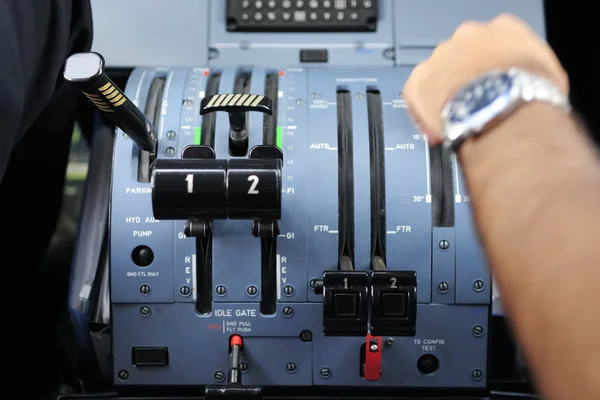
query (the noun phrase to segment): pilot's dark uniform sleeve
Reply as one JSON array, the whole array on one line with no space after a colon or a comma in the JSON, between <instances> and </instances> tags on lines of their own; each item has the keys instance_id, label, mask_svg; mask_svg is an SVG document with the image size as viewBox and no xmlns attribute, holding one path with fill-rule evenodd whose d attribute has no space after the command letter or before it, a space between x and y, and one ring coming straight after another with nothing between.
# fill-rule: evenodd
<instances>
[{"instance_id":1,"label":"pilot's dark uniform sleeve","mask_svg":"<svg viewBox=\"0 0 600 400\"><path fill-rule=\"evenodd\" d=\"M53 279L36 279L39 265L56 225L62 198L64 178L79 96L77 90L63 81L62 76L63 63L70 54L91 49L92 29L90 0L0 0L0 226L2 230L0 241L0 264L2 268L3 291L10 290L12 297L7 305L17 320L3 320L9 324L16 340L31 337L24 345L11 345L21 361L28 364L26 375L32 379L29 391L42 390L55 380L59 367L56 361L62 357L55 354L54 337L58 310L65 309L57 293L66 291L63 282L68 282L68 274L55 274ZM56 272L65 271L68 266L54 266ZM18 365L17 360L9 360L7 365ZM34 393L28 393L25 397L32 398ZM24 289L20 292L14 291L20 286Z\"/></svg>"}]
</instances>

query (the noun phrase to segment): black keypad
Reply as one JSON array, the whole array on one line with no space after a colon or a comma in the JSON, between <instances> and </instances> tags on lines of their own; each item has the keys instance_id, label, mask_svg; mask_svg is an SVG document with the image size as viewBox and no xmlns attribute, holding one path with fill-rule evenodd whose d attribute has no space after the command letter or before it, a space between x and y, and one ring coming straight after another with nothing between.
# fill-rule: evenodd
<instances>
[{"instance_id":1,"label":"black keypad","mask_svg":"<svg viewBox=\"0 0 600 400\"><path fill-rule=\"evenodd\" d=\"M378 0L227 0L227 31L252 32L314 32L343 31L348 32L375 31L377 27L378 5Z\"/></svg>"}]
</instances>

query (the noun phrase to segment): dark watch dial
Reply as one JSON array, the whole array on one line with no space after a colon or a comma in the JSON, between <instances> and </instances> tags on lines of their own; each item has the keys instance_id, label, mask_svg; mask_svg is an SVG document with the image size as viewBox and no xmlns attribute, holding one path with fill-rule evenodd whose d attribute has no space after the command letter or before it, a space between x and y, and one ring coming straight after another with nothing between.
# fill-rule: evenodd
<instances>
[{"instance_id":1,"label":"dark watch dial","mask_svg":"<svg viewBox=\"0 0 600 400\"><path fill-rule=\"evenodd\" d=\"M502 99L508 100L513 84L512 76L507 73L497 73L499 74L487 75L473 82L467 87L460 91L453 100L448 116L449 120L453 122L460 122L464 120L486 108L493 103Z\"/></svg>"}]
</instances>

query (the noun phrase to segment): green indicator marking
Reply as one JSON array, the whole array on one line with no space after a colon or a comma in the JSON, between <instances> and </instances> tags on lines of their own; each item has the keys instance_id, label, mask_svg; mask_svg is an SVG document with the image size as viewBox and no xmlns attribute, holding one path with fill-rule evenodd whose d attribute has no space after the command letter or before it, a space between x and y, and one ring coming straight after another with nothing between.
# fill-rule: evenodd
<instances>
[{"instance_id":1,"label":"green indicator marking","mask_svg":"<svg viewBox=\"0 0 600 400\"><path fill-rule=\"evenodd\" d=\"M276 129L276 146L280 148L282 151L283 147L282 145L283 143L283 128L279 126Z\"/></svg>"},{"instance_id":2,"label":"green indicator marking","mask_svg":"<svg viewBox=\"0 0 600 400\"><path fill-rule=\"evenodd\" d=\"M201 141L201 128L202 127L198 126L194 128L195 132L194 137L194 145L200 145Z\"/></svg>"}]
</instances>

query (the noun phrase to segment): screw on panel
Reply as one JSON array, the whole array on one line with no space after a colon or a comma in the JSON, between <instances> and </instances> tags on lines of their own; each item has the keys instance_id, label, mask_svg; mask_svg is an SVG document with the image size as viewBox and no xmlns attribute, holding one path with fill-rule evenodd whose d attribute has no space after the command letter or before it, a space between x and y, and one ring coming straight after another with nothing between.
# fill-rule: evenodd
<instances>
[{"instance_id":1,"label":"screw on panel","mask_svg":"<svg viewBox=\"0 0 600 400\"><path fill-rule=\"evenodd\" d=\"M304 342L308 342L312 341L312 332L308 330L305 330L301 332L300 336L300 340Z\"/></svg>"},{"instance_id":2,"label":"screw on panel","mask_svg":"<svg viewBox=\"0 0 600 400\"><path fill-rule=\"evenodd\" d=\"M242 50L248 50L250 47L250 43L247 41L240 41L239 44L239 48Z\"/></svg>"},{"instance_id":3,"label":"screw on panel","mask_svg":"<svg viewBox=\"0 0 600 400\"><path fill-rule=\"evenodd\" d=\"M312 94L311 92L311 96L313 99L317 99L320 98L320 95L317 93L313 92Z\"/></svg>"},{"instance_id":4,"label":"screw on panel","mask_svg":"<svg viewBox=\"0 0 600 400\"><path fill-rule=\"evenodd\" d=\"M126 370L122 370L118 372L118 378L123 381L127 380L129 376L129 374Z\"/></svg>"},{"instance_id":5,"label":"screw on panel","mask_svg":"<svg viewBox=\"0 0 600 400\"><path fill-rule=\"evenodd\" d=\"M304 100L302 99L297 99L296 102L297 105L302 105L304 104Z\"/></svg>"},{"instance_id":6,"label":"screw on panel","mask_svg":"<svg viewBox=\"0 0 600 400\"><path fill-rule=\"evenodd\" d=\"M449 290L449 284L446 282L442 282L438 284L438 291L441 293L447 293Z\"/></svg>"},{"instance_id":7,"label":"screw on panel","mask_svg":"<svg viewBox=\"0 0 600 400\"><path fill-rule=\"evenodd\" d=\"M483 336L484 330L484 329L482 326L478 325L473 328L472 332L475 337L479 337Z\"/></svg>"},{"instance_id":8,"label":"screw on panel","mask_svg":"<svg viewBox=\"0 0 600 400\"><path fill-rule=\"evenodd\" d=\"M181 295L186 297L190 295L191 293L191 288L188 286L182 286L180 289L180 293Z\"/></svg>"},{"instance_id":9,"label":"screw on panel","mask_svg":"<svg viewBox=\"0 0 600 400\"><path fill-rule=\"evenodd\" d=\"M176 132L172 131L168 131L166 134L166 137L169 139L175 139L176 137Z\"/></svg>"},{"instance_id":10,"label":"screw on panel","mask_svg":"<svg viewBox=\"0 0 600 400\"><path fill-rule=\"evenodd\" d=\"M473 286L474 290L479 292L483 290L485 285L484 286L484 282L481 280L476 280L473 284Z\"/></svg>"},{"instance_id":11,"label":"screw on panel","mask_svg":"<svg viewBox=\"0 0 600 400\"><path fill-rule=\"evenodd\" d=\"M208 51L208 56L209 60L213 60L219 57L220 54L219 51L215 48L210 47Z\"/></svg>"},{"instance_id":12,"label":"screw on panel","mask_svg":"<svg viewBox=\"0 0 600 400\"><path fill-rule=\"evenodd\" d=\"M438 245L441 250L448 250L450 246L449 241L445 240L441 240Z\"/></svg>"},{"instance_id":13,"label":"screw on panel","mask_svg":"<svg viewBox=\"0 0 600 400\"><path fill-rule=\"evenodd\" d=\"M376 344L371 344L370 347L370 351L373 352L379 351L378 350L378 345Z\"/></svg>"},{"instance_id":14,"label":"screw on panel","mask_svg":"<svg viewBox=\"0 0 600 400\"><path fill-rule=\"evenodd\" d=\"M324 367L320 369L320 376L325 379L329 378L331 375L331 371L329 368L325 367Z\"/></svg>"},{"instance_id":15,"label":"screw on panel","mask_svg":"<svg viewBox=\"0 0 600 400\"><path fill-rule=\"evenodd\" d=\"M477 369L476 369L472 371L472 379L477 381L482 379L483 375L483 373L481 370Z\"/></svg>"},{"instance_id":16,"label":"screw on panel","mask_svg":"<svg viewBox=\"0 0 600 400\"><path fill-rule=\"evenodd\" d=\"M150 294L151 290L150 286L145 284L140 287L140 293L144 295L146 295Z\"/></svg>"},{"instance_id":17,"label":"screw on panel","mask_svg":"<svg viewBox=\"0 0 600 400\"><path fill-rule=\"evenodd\" d=\"M364 94L362 92L359 92L355 93L355 98L358 99L362 99L364 98Z\"/></svg>"},{"instance_id":18,"label":"screw on panel","mask_svg":"<svg viewBox=\"0 0 600 400\"><path fill-rule=\"evenodd\" d=\"M174 147L170 147L170 146L166 148L165 147L164 153L165 155L170 157L175 155L176 151Z\"/></svg>"},{"instance_id":19,"label":"screw on panel","mask_svg":"<svg viewBox=\"0 0 600 400\"><path fill-rule=\"evenodd\" d=\"M255 296L258 294L258 290L256 286L250 286L247 288L247 292L248 296L254 297Z\"/></svg>"},{"instance_id":20,"label":"screw on panel","mask_svg":"<svg viewBox=\"0 0 600 400\"><path fill-rule=\"evenodd\" d=\"M215 380L220 382L224 380L225 379L225 375L224 372L220 371L216 371L214 374L214 378Z\"/></svg>"},{"instance_id":21,"label":"screw on panel","mask_svg":"<svg viewBox=\"0 0 600 400\"><path fill-rule=\"evenodd\" d=\"M395 58L395 50L392 48L387 48L389 49L385 49L383 53L383 57L390 60L394 60Z\"/></svg>"},{"instance_id":22,"label":"screw on panel","mask_svg":"<svg viewBox=\"0 0 600 400\"><path fill-rule=\"evenodd\" d=\"M287 317L291 317L294 313L294 311L292 307L287 306L283 308L283 315Z\"/></svg>"},{"instance_id":23,"label":"screw on panel","mask_svg":"<svg viewBox=\"0 0 600 400\"><path fill-rule=\"evenodd\" d=\"M220 285L216 287L216 294L219 296L223 296L227 293L227 289L224 286Z\"/></svg>"},{"instance_id":24,"label":"screw on panel","mask_svg":"<svg viewBox=\"0 0 600 400\"><path fill-rule=\"evenodd\" d=\"M314 289L316 286L316 284L317 280L315 279L311 279L313 280L310 280L309 284L310 288Z\"/></svg>"},{"instance_id":25,"label":"screw on panel","mask_svg":"<svg viewBox=\"0 0 600 400\"><path fill-rule=\"evenodd\" d=\"M385 345L388 346L392 346L394 343L394 339L392 338L387 338L385 342Z\"/></svg>"},{"instance_id":26,"label":"screw on panel","mask_svg":"<svg viewBox=\"0 0 600 400\"><path fill-rule=\"evenodd\" d=\"M291 373L293 373L297 371L297 365L293 362L289 362L286 366L286 370Z\"/></svg>"},{"instance_id":27,"label":"screw on panel","mask_svg":"<svg viewBox=\"0 0 600 400\"><path fill-rule=\"evenodd\" d=\"M239 368L242 373L243 373L247 372L249 368L249 364L246 362L242 362L239 364Z\"/></svg>"},{"instance_id":28,"label":"screw on panel","mask_svg":"<svg viewBox=\"0 0 600 400\"><path fill-rule=\"evenodd\" d=\"M150 308L151 307L146 306L142 306L140 309L140 311L141 315L145 317L149 317L150 316L152 312Z\"/></svg>"},{"instance_id":29,"label":"screw on panel","mask_svg":"<svg viewBox=\"0 0 600 400\"><path fill-rule=\"evenodd\" d=\"M292 286L285 286L283 290L284 295L289 296L293 295L294 294L294 290Z\"/></svg>"}]
</instances>

